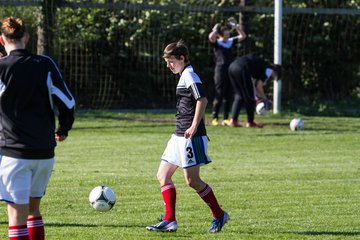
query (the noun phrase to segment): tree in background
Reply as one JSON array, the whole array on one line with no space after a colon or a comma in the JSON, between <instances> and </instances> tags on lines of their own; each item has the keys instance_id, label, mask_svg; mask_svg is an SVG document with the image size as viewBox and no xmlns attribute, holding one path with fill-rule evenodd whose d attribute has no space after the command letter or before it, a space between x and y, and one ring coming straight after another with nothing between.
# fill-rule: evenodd
<instances>
[{"instance_id":1,"label":"tree in background","mask_svg":"<svg viewBox=\"0 0 360 240\"><path fill-rule=\"evenodd\" d=\"M217 11L209 10L213 7L227 8L244 4L249 7L265 6L269 7L273 6L274 0L176 0L142 0L114 1L96 0L80 2L76 0L43 0L42 5L43 16L47 14L41 21L49 21L44 25L38 24L37 7L1 7L0 15L22 15L29 24L29 31L46 26L50 26L44 34L39 33L39 42L34 33L29 47L35 49L38 42L38 51L55 55L68 78L76 96L84 103L83 107L164 107L164 99L169 104L173 102L174 81L168 80L173 78L166 70L161 58L161 52L166 43L180 39L185 40L191 49L193 62L208 88L211 97L213 62L211 49L207 41L207 35L213 25L230 17L236 17L244 22L248 37L245 44L239 48L238 54L253 53L271 61L273 57L273 16L271 12L245 12L245 17L235 12ZM324 100L338 100L357 97L359 93L360 64L358 43L360 39L359 28L360 18L352 15L312 14L289 13L283 15L283 64L286 71L283 80L284 103L295 98L314 103ZM302 1L284 0L284 7L310 8L347 8L360 9L360 2L351 0L342 1L330 0ZM50 50L45 49L50 46L54 47Z\"/></svg>"}]
</instances>

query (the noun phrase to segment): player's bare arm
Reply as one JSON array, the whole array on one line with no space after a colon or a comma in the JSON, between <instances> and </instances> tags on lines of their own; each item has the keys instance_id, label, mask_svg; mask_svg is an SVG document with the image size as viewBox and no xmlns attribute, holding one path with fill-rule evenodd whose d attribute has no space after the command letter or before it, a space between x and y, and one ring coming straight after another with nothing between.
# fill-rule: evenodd
<instances>
[{"instance_id":1,"label":"player's bare arm","mask_svg":"<svg viewBox=\"0 0 360 240\"><path fill-rule=\"evenodd\" d=\"M239 42L244 40L247 36L243 30L242 29L240 25L237 25L236 30L238 34L238 35L237 37Z\"/></svg>"},{"instance_id":2,"label":"player's bare arm","mask_svg":"<svg viewBox=\"0 0 360 240\"><path fill-rule=\"evenodd\" d=\"M266 98L264 91L264 85L263 81L258 81L256 88L256 90L257 96L261 98L262 99Z\"/></svg>"},{"instance_id":3,"label":"player's bare arm","mask_svg":"<svg viewBox=\"0 0 360 240\"><path fill-rule=\"evenodd\" d=\"M220 26L221 25L217 23L213 28L211 33L209 34L208 38L211 43L215 43L218 37L218 33Z\"/></svg>"},{"instance_id":4,"label":"player's bare arm","mask_svg":"<svg viewBox=\"0 0 360 240\"><path fill-rule=\"evenodd\" d=\"M205 110L208 102L207 98L203 97L201 98L199 98L196 103L196 108L194 118L191 127L186 130L184 134L184 137L188 139L188 138L192 138L193 136L196 132L201 119L203 119L205 114Z\"/></svg>"}]
</instances>

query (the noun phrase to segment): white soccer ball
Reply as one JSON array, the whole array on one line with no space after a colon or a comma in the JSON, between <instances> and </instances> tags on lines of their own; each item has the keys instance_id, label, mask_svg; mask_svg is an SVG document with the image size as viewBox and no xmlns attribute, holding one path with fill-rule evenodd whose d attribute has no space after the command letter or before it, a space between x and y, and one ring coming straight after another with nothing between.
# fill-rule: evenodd
<instances>
[{"instance_id":1,"label":"white soccer ball","mask_svg":"<svg viewBox=\"0 0 360 240\"><path fill-rule=\"evenodd\" d=\"M304 121L300 118L296 118L292 120L291 120L290 124L290 128L292 131L296 131L301 130L304 128Z\"/></svg>"},{"instance_id":2,"label":"white soccer ball","mask_svg":"<svg viewBox=\"0 0 360 240\"><path fill-rule=\"evenodd\" d=\"M268 111L266 109L264 102L261 102L257 104L256 107L256 113L260 115L264 115L268 113Z\"/></svg>"},{"instance_id":3,"label":"white soccer ball","mask_svg":"<svg viewBox=\"0 0 360 240\"><path fill-rule=\"evenodd\" d=\"M110 187L104 186L97 186L90 192L89 199L90 204L95 210L100 211L109 211L114 205L116 201L116 197L114 192Z\"/></svg>"}]
</instances>

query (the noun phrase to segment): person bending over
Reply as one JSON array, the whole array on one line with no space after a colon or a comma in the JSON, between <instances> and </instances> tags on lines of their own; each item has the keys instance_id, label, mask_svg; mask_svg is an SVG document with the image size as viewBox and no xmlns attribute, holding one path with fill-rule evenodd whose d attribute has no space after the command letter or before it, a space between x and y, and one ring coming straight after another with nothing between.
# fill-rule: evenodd
<instances>
[{"instance_id":1,"label":"person bending over","mask_svg":"<svg viewBox=\"0 0 360 240\"><path fill-rule=\"evenodd\" d=\"M266 99L263 88L267 81L271 76L274 77L281 78L281 69L280 65L270 64L258 57L251 55L236 58L231 64L230 63L228 74L235 93L232 108L232 117L230 121L230 126L238 127L239 126L238 118L242 105L245 105L247 116L247 122L242 126L249 127L262 128L263 126L254 121L254 114L257 101L264 101L268 109L271 103Z\"/></svg>"}]
</instances>

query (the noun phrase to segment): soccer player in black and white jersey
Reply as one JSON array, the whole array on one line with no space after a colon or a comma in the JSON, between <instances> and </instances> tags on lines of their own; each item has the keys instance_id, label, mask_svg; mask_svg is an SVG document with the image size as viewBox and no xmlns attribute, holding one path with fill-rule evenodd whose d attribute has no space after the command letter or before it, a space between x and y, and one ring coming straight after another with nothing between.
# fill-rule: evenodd
<instances>
[{"instance_id":1,"label":"soccer player in black and white jersey","mask_svg":"<svg viewBox=\"0 0 360 240\"><path fill-rule=\"evenodd\" d=\"M64 81L56 65L51 58L46 56L31 54L25 48L30 36L26 31L24 22L19 18L9 17L1 20L1 32L0 41L8 54L0 59L0 201L6 201L9 222L8 231L9 240L45 240L44 226L40 209L40 201L44 194L52 172L54 163L54 149L57 141L65 140L74 121L74 114L75 102ZM55 129L55 107L58 113L59 126Z\"/></svg>"},{"instance_id":2,"label":"soccer player in black and white jersey","mask_svg":"<svg viewBox=\"0 0 360 240\"><path fill-rule=\"evenodd\" d=\"M224 105L223 114L223 118L222 125L228 125L229 121L228 119L233 97L233 92L231 84L228 75L228 68L230 64L234 59L233 47L239 42L243 41L246 37L246 35L242 30L240 25L234 23L233 27L237 32L238 36L230 37L231 28L227 26L221 26L220 24L216 24L213 28L211 33L209 34L208 38L213 48L214 54L215 63L214 76L215 94L213 102L213 109L212 113L213 117L212 121L212 125L215 126L219 125L219 114L221 105Z\"/></svg>"},{"instance_id":3,"label":"soccer player in black and white jersey","mask_svg":"<svg viewBox=\"0 0 360 240\"><path fill-rule=\"evenodd\" d=\"M165 215L163 220L158 224L145 227L152 231L176 231L178 227L175 215L176 193L175 185L172 180L172 176L179 167L183 169L183 171L187 185L195 190L197 193L210 208L214 219L208 232L219 232L225 223L229 220L229 216L219 205L211 187L200 178L200 167L211 162L211 160L207 154L207 138L204 120L205 109L207 104L207 100L202 83L198 75L194 71L188 60L188 49L182 40L166 45L163 57L167 63L167 67L175 74L179 74L180 78L176 90L177 103L176 122L176 130L172 135L162 156L160 165L157 174L157 178L160 184L165 207Z\"/></svg>"}]
</instances>

